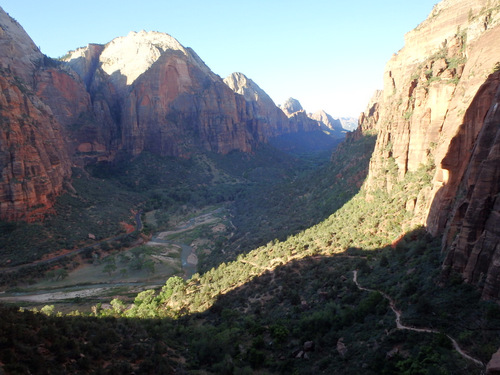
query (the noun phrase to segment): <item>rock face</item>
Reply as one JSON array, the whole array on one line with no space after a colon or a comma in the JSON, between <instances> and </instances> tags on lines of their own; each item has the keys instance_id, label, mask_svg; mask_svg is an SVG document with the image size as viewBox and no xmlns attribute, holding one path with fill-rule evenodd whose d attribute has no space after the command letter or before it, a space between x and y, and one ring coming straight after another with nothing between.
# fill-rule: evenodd
<instances>
[{"instance_id":1,"label":"rock face","mask_svg":"<svg viewBox=\"0 0 500 375\"><path fill-rule=\"evenodd\" d=\"M479 91L465 116L465 121L458 133L453 139L442 164L450 170L450 187L458 182L457 196L449 209L451 213L448 218L443 245L448 251L444 265L447 272L453 270L461 273L467 282L482 285L483 298L500 298L500 202L498 198L500 189L500 72L493 73ZM463 174L457 176L453 172L456 165L460 165L461 155L465 153L463 148L472 146L472 151ZM435 210L439 211L443 204L438 198L435 202ZM449 206L445 206L436 216L442 215ZM476 142L470 142L473 137Z\"/></svg>"},{"instance_id":2,"label":"rock face","mask_svg":"<svg viewBox=\"0 0 500 375\"><path fill-rule=\"evenodd\" d=\"M353 117L341 117L339 119L341 123L342 128L348 131L353 131L357 129L358 125L358 119Z\"/></svg>"},{"instance_id":3,"label":"rock face","mask_svg":"<svg viewBox=\"0 0 500 375\"><path fill-rule=\"evenodd\" d=\"M302 106L298 100L290 97L283 104L279 106L287 116L291 116L295 113L300 112L304 110Z\"/></svg>"},{"instance_id":4,"label":"rock face","mask_svg":"<svg viewBox=\"0 0 500 375\"><path fill-rule=\"evenodd\" d=\"M273 100L253 81L241 73L233 73L224 79L224 83L236 93L242 95L248 104L254 114L254 117L259 120L259 133L263 134L267 139L292 132L296 132L298 130L292 127L288 118L282 110L276 106Z\"/></svg>"},{"instance_id":5,"label":"rock face","mask_svg":"<svg viewBox=\"0 0 500 375\"><path fill-rule=\"evenodd\" d=\"M105 122L107 130L102 139L94 142L105 147L122 148L133 156L147 150L163 155L188 157L196 148L222 153L226 153L232 150L251 151L257 142L264 138L257 132L257 121L247 109L246 101L232 92L202 61L192 50L183 47L172 37L164 33L142 31L138 33L132 32L124 37L116 38L105 46L90 45L70 53L66 61L85 81L94 104L94 116L98 122ZM105 139L107 134L112 139Z\"/></svg>"},{"instance_id":6,"label":"rock face","mask_svg":"<svg viewBox=\"0 0 500 375\"><path fill-rule=\"evenodd\" d=\"M0 120L1 124L0 139L0 220L17 220L21 219L30 221L39 219L52 207L55 197L62 191L64 180L70 176L71 161L66 150L62 126L55 118L50 107L46 105L36 93L37 84L50 69L45 68L46 58L41 54L19 24L12 20L4 11L0 9L0 88Z\"/></svg>"},{"instance_id":7,"label":"rock face","mask_svg":"<svg viewBox=\"0 0 500 375\"><path fill-rule=\"evenodd\" d=\"M69 66L78 73L85 83L94 107L91 122L101 124L94 132L98 139L83 139L79 147L95 151L99 147L103 152L112 153L113 149L120 148L133 155L148 151L163 155L187 157L195 150L206 150L225 154L233 150L251 152L259 142L265 142L273 137L302 130L311 131L317 130L316 124L290 121L265 92L241 73L235 73L224 80L214 74L192 50L184 47L172 37L163 33L142 31L115 39L105 46L91 45L71 52L66 59Z\"/></svg>"},{"instance_id":8,"label":"rock face","mask_svg":"<svg viewBox=\"0 0 500 375\"><path fill-rule=\"evenodd\" d=\"M2 71L6 71L16 76L21 80L31 86L33 85L33 78L31 74L39 63L43 58L43 54L39 50L21 26L0 8L0 66Z\"/></svg>"},{"instance_id":9,"label":"rock face","mask_svg":"<svg viewBox=\"0 0 500 375\"><path fill-rule=\"evenodd\" d=\"M308 117L314 120L319 122L322 127L330 131L332 135L337 138L345 138L346 129L344 129L340 120L339 119L335 119L330 115L325 112L326 111L321 110L312 114L309 114Z\"/></svg>"},{"instance_id":10,"label":"rock face","mask_svg":"<svg viewBox=\"0 0 500 375\"><path fill-rule=\"evenodd\" d=\"M40 217L53 205L55 197L63 190L63 181L71 177L70 167L103 160L112 160L119 152L134 156L145 151L167 156L188 157L193 153L202 150L225 154L234 150L252 152L258 144L285 134L314 131L319 132L318 123L301 116L287 117L257 85L239 73L228 78L227 84L210 70L194 52L167 34L143 31L118 38L105 45L92 44L69 53L63 61L55 61L43 55L18 23L0 9L0 84L2 88L0 113L2 124L0 135L0 169L2 177L0 184L0 219L11 220L25 219L30 220Z\"/></svg>"},{"instance_id":11,"label":"rock face","mask_svg":"<svg viewBox=\"0 0 500 375\"><path fill-rule=\"evenodd\" d=\"M492 357L490 361L488 363L486 369L486 375L499 375L500 373L500 350L498 350Z\"/></svg>"},{"instance_id":12,"label":"rock face","mask_svg":"<svg viewBox=\"0 0 500 375\"><path fill-rule=\"evenodd\" d=\"M64 180L70 176L70 159L66 151L61 127L51 114L49 109L36 97L23 92L26 88L21 85L17 86L12 82L16 79L9 75L1 75L0 80L0 114L2 130L0 134L0 218L4 220L17 220L22 219L30 221L38 219L53 205L55 196L61 192Z\"/></svg>"},{"instance_id":13,"label":"rock face","mask_svg":"<svg viewBox=\"0 0 500 375\"><path fill-rule=\"evenodd\" d=\"M298 100L290 97L283 104L279 106L282 110L288 117L290 122L293 129L296 129L296 131L312 131L317 130L321 128L321 124L316 120L310 118L307 114Z\"/></svg>"},{"instance_id":14,"label":"rock face","mask_svg":"<svg viewBox=\"0 0 500 375\"><path fill-rule=\"evenodd\" d=\"M262 134L267 139L300 132L317 132L321 131L321 126L326 126L318 120L309 117L303 109L299 101L292 98L288 99L284 105L277 107L272 99L254 82L241 73L233 73L223 81L235 92L242 95L251 107L255 118L259 119L259 134ZM325 112L325 120L327 115Z\"/></svg>"},{"instance_id":15,"label":"rock face","mask_svg":"<svg viewBox=\"0 0 500 375\"><path fill-rule=\"evenodd\" d=\"M447 272L454 270L460 272L466 280L482 287L484 298L499 297L500 273L497 266L499 234L496 230L500 222L495 204L498 191L498 173L493 166L497 154L495 140L498 121L496 110L497 74L490 76L500 58L500 46L497 42L500 37L500 16L498 7L485 0L445 0L435 6L428 19L405 36L405 47L392 57L386 67L383 92L377 93L365 112L360 117L360 132L372 130L379 134L366 185L368 189L391 189L392 183L386 172L386 160L392 160L397 167L399 178L423 165L432 170L435 165L432 186L422 192L411 207L415 207L416 223L425 224L430 232L436 235L445 233L443 245L448 255L445 265Z\"/></svg>"}]
</instances>

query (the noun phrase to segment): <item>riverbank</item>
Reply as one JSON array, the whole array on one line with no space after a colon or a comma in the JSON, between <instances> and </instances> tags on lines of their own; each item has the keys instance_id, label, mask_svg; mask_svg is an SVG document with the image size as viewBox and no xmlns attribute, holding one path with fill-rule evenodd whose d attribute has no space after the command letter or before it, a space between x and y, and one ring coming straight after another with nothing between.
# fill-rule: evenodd
<instances>
[{"instance_id":1,"label":"riverbank","mask_svg":"<svg viewBox=\"0 0 500 375\"><path fill-rule=\"evenodd\" d=\"M70 304L87 300L107 302L112 298L120 297L125 299L138 293L143 290L161 287L169 277L176 275L188 279L198 271L199 258L198 253L206 254L213 246L213 241L204 238L207 234L219 231L223 225L222 220L226 214L225 209L220 207L216 208L211 207L195 216L190 216L180 220L168 230L155 233L148 242L139 245L126 250L112 253L101 258L95 257L89 260L79 259L80 265L76 268L67 272L66 276L62 278L46 278L32 285L10 288L0 294L0 302L28 305L41 305L51 303Z\"/></svg>"}]
</instances>

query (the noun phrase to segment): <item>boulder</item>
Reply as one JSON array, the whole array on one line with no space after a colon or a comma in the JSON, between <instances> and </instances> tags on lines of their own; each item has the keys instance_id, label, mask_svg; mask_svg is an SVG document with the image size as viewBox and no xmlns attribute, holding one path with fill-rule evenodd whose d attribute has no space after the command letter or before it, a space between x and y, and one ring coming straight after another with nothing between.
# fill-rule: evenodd
<instances>
[{"instance_id":1,"label":"boulder","mask_svg":"<svg viewBox=\"0 0 500 375\"><path fill-rule=\"evenodd\" d=\"M348 351L347 347L343 342L344 338L339 338L341 339L338 339L336 346L337 351L341 357L341 358L345 358L346 355Z\"/></svg>"},{"instance_id":2,"label":"boulder","mask_svg":"<svg viewBox=\"0 0 500 375\"><path fill-rule=\"evenodd\" d=\"M500 375L500 349L495 353L494 353L492 357L488 363L486 369L486 374L489 375Z\"/></svg>"}]
</instances>

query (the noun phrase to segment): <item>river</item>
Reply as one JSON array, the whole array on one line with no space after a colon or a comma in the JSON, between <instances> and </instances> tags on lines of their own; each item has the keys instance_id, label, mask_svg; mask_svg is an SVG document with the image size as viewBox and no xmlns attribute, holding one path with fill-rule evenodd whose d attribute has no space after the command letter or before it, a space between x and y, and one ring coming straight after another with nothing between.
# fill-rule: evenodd
<instances>
[{"instance_id":1,"label":"river","mask_svg":"<svg viewBox=\"0 0 500 375\"><path fill-rule=\"evenodd\" d=\"M166 238L170 235L181 233L195 228L201 225L212 223L217 220L214 216L216 214L222 212L223 208L217 208L217 209L190 219L184 223L179 225L173 230L156 233L148 243L150 245L158 244L161 245L175 245L181 247L181 261L184 274L184 279L189 279L197 272L198 258L194 250L191 246L184 243L169 240Z\"/></svg>"},{"instance_id":2,"label":"river","mask_svg":"<svg viewBox=\"0 0 500 375\"><path fill-rule=\"evenodd\" d=\"M168 240L164 238L166 232L162 232L155 235L148 243L148 245L156 245L154 244L163 245L175 245L181 247L181 258L182 268L184 272L184 279L186 280L191 278L197 271L197 266L198 260L193 248L186 244L178 242Z\"/></svg>"}]
</instances>

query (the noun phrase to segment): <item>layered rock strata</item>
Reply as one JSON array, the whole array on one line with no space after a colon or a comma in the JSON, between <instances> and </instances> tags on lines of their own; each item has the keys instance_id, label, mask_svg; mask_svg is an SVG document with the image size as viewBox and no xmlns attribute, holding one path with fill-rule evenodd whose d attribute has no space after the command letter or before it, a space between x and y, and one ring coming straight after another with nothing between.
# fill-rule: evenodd
<instances>
[{"instance_id":1,"label":"layered rock strata","mask_svg":"<svg viewBox=\"0 0 500 375\"><path fill-rule=\"evenodd\" d=\"M235 72L224 79L224 83L236 93L243 96L251 108L256 117L260 122L260 131L267 139L291 132L296 132L297 128L291 128L291 123L283 111L279 109L269 95L263 90L252 80L247 77L243 73Z\"/></svg>"},{"instance_id":2,"label":"layered rock strata","mask_svg":"<svg viewBox=\"0 0 500 375\"><path fill-rule=\"evenodd\" d=\"M90 45L72 52L65 58L68 65L78 73L86 85L94 107L93 115L97 123L104 124L100 129L107 129L108 140L103 139L96 142L106 148L118 139L120 144L110 148L122 148L133 156L147 150L163 155L187 157L194 151L199 149L226 154L234 149L250 153L258 143L265 142L270 138L292 132L318 130L316 124L289 120L264 91L241 73L236 73L223 80L212 72L192 50L184 47L172 37L163 33L142 31L118 38L104 46Z\"/></svg>"},{"instance_id":3,"label":"layered rock strata","mask_svg":"<svg viewBox=\"0 0 500 375\"><path fill-rule=\"evenodd\" d=\"M330 115L323 110L321 110L312 114L308 114L308 117L320 123L323 128L328 131L331 132L332 136L337 138L341 138L345 137L346 129L344 129L342 123L340 119L335 119Z\"/></svg>"},{"instance_id":4,"label":"layered rock strata","mask_svg":"<svg viewBox=\"0 0 500 375\"><path fill-rule=\"evenodd\" d=\"M495 72L480 89L465 117L465 122L450 145L448 154L443 160L443 165L452 171L465 147L472 147L470 159L458 184L457 194L450 208L443 244L448 253L444 263L446 273L452 271L459 272L466 281L481 286L483 298L500 298L500 198L500 119L500 72ZM452 173L449 180L454 180L456 176Z\"/></svg>"},{"instance_id":5,"label":"layered rock strata","mask_svg":"<svg viewBox=\"0 0 500 375\"><path fill-rule=\"evenodd\" d=\"M69 53L63 61L55 61L43 55L18 23L0 9L0 67L2 74L2 92L0 113L2 117L1 147L0 220L33 219L33 206L42 215L54 203L54 197L62 191L63 181L71 176L70 166L114 159L117 153L134 156L146 151L166 156L187 157L201 150L225 154L235 150L251 153L258 144L278 136L295 132L320 131L316 122L295 116L290 120L258 86L242 75L234 75L227 85L219 76L215 75L195 53L167 34L143 31L118 38L105 45L92 44Z\"/></svg>"},{"instance_id":6,"label":"layered rock strata","mask_svg":"<svg viewBox=\"0 0 500 375\"><path fill-rule=\"evenodd\" d=\"M371 129L379 134L366 185L367 189L392 189L392 175L387 173L387 162L391 161L396 165L397 179L424 166L433 173L432 185L420 193L416 201L407 203L406 208L414 211L416 224L424 224L433 235L440 235L446 231L444 249L448 254L446 269L459 271L467 280L481 287L485 298L499 297L497 287L486 286L481 280L489 280L488 285L500 275L493 264L497 256L495 250L500 237L491 230L491 225L500 224L494 206L496 195L495 183L486 183L487 179L495 178L495 170L480 170L477 165L490 160L485 154L494 153L494 143L481 143L479 135L488 132L495 117L494 113L497 78L489 75L498 67L500 59L500 8L497 3L484 0L445 0L435 6L427 20L406 35L404 48L394 55L388 63L384 75L384 90L375 97L366 112L360 116L360 132ZM489 204L477 200L482 193ZM464 193L467 198L466 204L460 195ZM478 261L479 253L483 255L483 261ZM473 215L479 215L480 219L472 220Z\"/></svg>"},{"instance_id":7,"label":"layered rock strata","mask_svg":"<svg viewBox=\"0 0 500 375\"><path fill-rule=\"evenodd\" d=\"M65 144L64 130L53 114L52 109L43 102L36 92L37 83L49 72L45 67L48 60L38 49L24 31L21 26L0 9L0 125L0 220L24 220L31 221L40 219L53 205L56 197L63 189L64 181L71 176L71 162Z\"/></svg>"}]
</instances>

